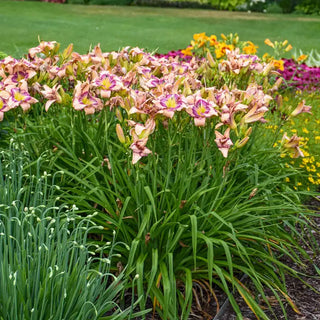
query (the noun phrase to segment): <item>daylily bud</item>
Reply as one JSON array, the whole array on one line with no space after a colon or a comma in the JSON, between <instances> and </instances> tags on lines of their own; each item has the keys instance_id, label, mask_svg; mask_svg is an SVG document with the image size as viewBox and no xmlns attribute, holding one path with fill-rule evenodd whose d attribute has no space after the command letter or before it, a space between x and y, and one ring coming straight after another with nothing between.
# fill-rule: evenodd
<instances>
[{"instance_id":1,"label":"daylily bud","mask_svg":"<svg viewBox=\"0 0 320 320\"><path fill-rule=\"evenodd\" d=\"M64 60L68 59L71 55L73 50L73 44L70 44L63 52L62 56L63 60Z\"/></svg>"},{"instance_id":2,"label":"daylily bud","mask_svg":"<svg viewBox=\"0 0 320 320\"><path fill-rule=\"evenodd\" d=\"M248 130L247 130L245 135L248 136L250 136L252 132L252 127L249 127Z\"/></svg>"},{"instance_id":3,"label":"daylily bud","mask_svg":"<svg viewBox=\"0 0 320 320\"><path fill-rule=\"evenodd\" d=\"M207 58L209 62L210 67L214 68L213 67L215 66L215 62L213 57L209 50L207 52Z\"/></svg>"},{"instance_id":4,"label":"daylily bud","mask_svg":"<svg viewBox=\"0 0 320 320\"><path fill-rule=\"evenodd\" d=\"M292 49L292 45L289 44L285 49L286 52L290 51Z\"/></svg>"},{"instance_id":5,"label":"daylily bud","mask_svg":"<svg viewBox=\"0 0 320 320\"><path fill-rule=\"evenodd\" d=\"M70 63L66 68L66 75L73 75L74 74L73 69L73 67Z\"/></svg>"},{"instance_id":6,"label":"daylily bud","mask_svg":"<svg viewBox=\"0 0 320 320\"><path fill-rule=\"evenodd\" d=\"M278 95L276 98L276 102L278 106L279 110L283 105L283 100L282 95Z\"/></svg>"},{"instance_id":7,"label":"daylily bud","mask_svg":"<svg viewBox=\"0 0 320 320\"><path fill-rule=\"evenodd\" d=\"M125 144L126 140L125 136L124 135L123 129L121 128L120 124L117 124L116 127L116 131L119 141L123 144Z\"/></svg>"},{"instance_id":8,"label":"daylily bud","mask_svg":"<svg viewBox=\"0 0 320 320\"><path fill-rule=\"evenodd\" d=\"M258 188L254 188L251 193L250 192L249 199L250 199L255 196L258 190Z\"/></svg>"},{"instance_id":9,"label":"daylily bud","mask_svg":"<svg viewBox=\"0 0 320 320\"><path fill-rule=\"evenodd\" d=\"M267 38L268 39L265 39L264 43L269 46L273 48L274 48L274 44Z\"/></svg>"},{"instance_id":10,"label":"daylily bud","mask_svg":"<svg viewBox=\"0 0 320 320\"><path fill-rule=\"evenodd\" d=\"M267 64L268 65L264 68L263 72L263 76L267 76L274 67L274 64L272 60L271 62Z\"/></svg>"},{"instance_id":11,"label":"daylily bud","mask_svg":"<svg viewBox=\"0 0 320 320\"><path fill-rule=\"evenodd\" d=\"M232 114L230 118L230 125L229 125L231 129L235 130L237 127L237 123L236 123L234 118L234 114Z\"/></svg>"},{"instance_id":12,"label":"daylily bud","mask_svg":"<svg viewBox=\"0 0 320 320\"><path fill-rule=\"evenodd\" d=\"M246 137L239 141L239 140L235 143L235 147L237 148L241 148L248 142L249 138L248 136Z\"/></svg>"},{"instance_id":13,"label":"daylily bud","mask_svg":"<svg viewBox=\"0 0 320 320\"><path fill-rule=\"evenodd\" d=\"M188 82L186 78L184 81L184 85L183 94L184 96L188 96L192 94L192 91L191 90Z\"/></svg>"},{"instance_id":14,"label":"daylily bud","mask_svg":"<svg viewBox=\"0 0 320 320\"><path fill-rule=\"evenodd\" d=\"M123 117L120 110L118 109L120 108L116 108L115 114L116 114L117 119L121 122L123 122Z\"/></svg>"},{"instance_id":15,"label":"daylily bud","mask_svg":"<svg viewBox=\"0 0 320 320\"><path fill-rule=\"evenodd\" d=\"M277 91L279 88L283 80L283 78L278 78L273 86L270 90L272 92Z\"/></svg>"}]
</instances>

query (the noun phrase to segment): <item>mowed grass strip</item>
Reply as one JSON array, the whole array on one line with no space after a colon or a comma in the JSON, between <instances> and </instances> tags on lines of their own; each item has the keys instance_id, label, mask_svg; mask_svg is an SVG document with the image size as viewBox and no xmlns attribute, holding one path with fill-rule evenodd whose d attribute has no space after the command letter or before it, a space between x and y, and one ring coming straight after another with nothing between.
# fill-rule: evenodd
<instances>
[{"instance_id":1,"label":"mowed grass strip","mask_svg":"<svg viewBox=\"0 0 320 320\"><path fill-rule=\"evenodd\" d=\"M164 53L174 49L181 49L188 45L194 33L206 32L208 34L233 33L237 32L242 40L250 40L260 46L260 53L271 50L262 43L266 37L272 40L288 40L294 47L307 51L314 49L320 49L319 35L320 27L320 17L315 17L273 14L267 14L190 9L107 6L90 6L20 1L12 1L0 0L0 50L19 58L31 47L37 45L39 39L48 41L55 40L64 46L74 42L75 50L81 53L87 52L89 47L100 43L103 51L116 50L124 46L137 46L150 50L157 50Z\"/></svg>"}]
</instances>

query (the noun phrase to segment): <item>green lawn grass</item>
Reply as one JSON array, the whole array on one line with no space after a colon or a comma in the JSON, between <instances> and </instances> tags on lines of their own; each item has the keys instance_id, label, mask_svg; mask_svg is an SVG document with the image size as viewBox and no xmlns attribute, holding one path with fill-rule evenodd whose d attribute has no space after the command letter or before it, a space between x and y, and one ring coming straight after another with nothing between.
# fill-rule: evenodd
<instances>
[{"instance_id":1,"label":"green lawn grass","mask_svg":"<svg viewBox=\"0 0 320 320\"><path fill-rule=\"evenodd\" d=\"M307 51L320 48L319 38L320 18L314 17L287 15L278 15L237 12L227 12L207 10L136 7L66 5L36 2L20 2L0 0L0 50L16 57L23 55L29 47L36 46L38 42L38 36L43 40L56 40L64 46L70 43L74 43L76 52L85 53L91 45L101 44L103 50L116 50L124 46L138 46L150 50L158 49L159 52L166 52L173 49L183 48L187 46L194 33L205 32L209 34L215 34L237 32L242 40L250 40L260 46L260 53L266 51L267 47L263 44L263 40L268 37L272 40L282 40L287 39L294 47Z\"/></svg>"}]
</instances>

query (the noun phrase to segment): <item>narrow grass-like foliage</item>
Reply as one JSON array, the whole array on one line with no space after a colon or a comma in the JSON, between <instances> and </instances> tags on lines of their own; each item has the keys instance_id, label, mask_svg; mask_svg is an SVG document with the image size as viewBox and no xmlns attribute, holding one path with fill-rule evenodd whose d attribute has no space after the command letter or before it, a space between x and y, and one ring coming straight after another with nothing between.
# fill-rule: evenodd
<instances>
[{"instance_id":1,"label":"narrow grass-like foliage","mask_svg":"<svg viewBox=\"0 0 320 320\"><path fill-rule=\"evenodd\" d=\"M89 218L81 219L75 213L76 207L56 206L57 196L59 188L56 184L56 180L61 176L61 172L51 175L46 173L39 175L40 160L37 165L34 175L28 163L29 159L22 151L14 150L18 145L14 144L10 151L1 153L0 174L0 320L51 319L129 319L132 312L133 305L123 312L117 304L118 299L126 284L122 273L117 277L110 273L111 260L116 258L113 253L115 245L114 241L97 246L90 246L87 240L88 233L98 229Z\"/></svg>"}]
</instances>

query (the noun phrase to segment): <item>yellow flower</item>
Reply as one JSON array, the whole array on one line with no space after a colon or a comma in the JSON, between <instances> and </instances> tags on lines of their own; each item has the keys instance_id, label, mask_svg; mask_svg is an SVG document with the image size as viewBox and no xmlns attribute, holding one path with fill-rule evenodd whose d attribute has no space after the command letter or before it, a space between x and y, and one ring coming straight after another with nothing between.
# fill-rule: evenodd
<instances>
[{"instance_id":1,"label":"yellow flower","mask_svg":"<svg viewBox=\"0 0 320 320\"><path fill-rule=\"evenodd\" d=\"M284 61L282 60L273 60L273 63L274 67L282 71L284 70Z\"/></svg>"},{"instance_id":2,"label":"yellow flower","mask_svg":"<svg viewBox=\"0 0 320 320\"><path fill-rule=\"evenodd\" d=\"M208 38L205 33L205 32L201 33L195 34L194 33L193 38L195 41L200 41L205 39Z\"/></svg>"},{"instance_id":3,"label":"yellow flower","mask_svg":"<svg viewBox=\"0 0 320 320\"><path fill-rule=\"evenodd\" d=\"M307 134L310 132L306 129L308 128L303 128L302 131Z\"/></svg>"},{"instance_id":4,"label":"yellow flower","mask_svg":"<svg viewBox=\"0 0 320 320\"><path fill-rule=\"evenodd\" d=\"M265 39L264 43L269 46L273 48L274 48L274 44L267 38L268 39Z\"/></svg>"},{"instance_id":5,"label":"yellow flower","mask_svg":"<svg viewBox=\"0 0 320 320\"><path fill-rule=\"evenodd\" d=\"M205 46L205 45L207 41L206 40L202 40L198 42L198 47L200 48L204 46Z\"/></svg>"},{"instance_id":6,"label":"yellow flower","mask_svg":"<svg viewBox=\"0 0 320 320\"><path fill-rule=\"evenodd\" d=\"M251 41L247 41L246 43L247 45L243 48L243 52L246 54L255 54L257 51L258 46L255 46Z\"/></svg>"},{"instance_id":7,"label":"yellow flower","mask_svg":"<svg viewBox=\"0 0 320 320\"><path fill-rule=\"evenodd\" d=\"M312 176L309 176L308 179L312 184L315 184L315 181Z\"/></svg>"},{"instance_id":8,"label":"yellow flower","mask_svg":"<svg viewBox=\"0 0 320 320\"><path fill-rule=\"evenodd\" d=\"M226 50L232 51L233 49L234 51L234 46L232 45L228 45L225 43L219 43L216 47L215 52L217 60L218 59L222 57L226 54Z\"/></svg>"},{"instance_id":9,"label":"yellow flower","mask_svg":"<svg viewBox=\"0 0 320 320\"><path fill-rule=\"evenodd\" d=\"M221 32L221 37L225 42L227 39L227 37L222 33Z\"/></svg>"},{"instance_id":10,"label":"yellow flower","mask_svg":"<svg viewBox=\"0 0 320 320\"><path fill-rule=\"evenodd\" d=\"M186 56L192 56L192 51L193 47L192 46L188 46L186 49L180 50L182 51L180 52Z\"/></svg>"},{"instance_id":11,"label":"yellow flower","mask_svg":"<svg viewBox=\"0 0 320 320\"><path fill-rule=\"evenodd\" d=\"M217 37L215 35L211 35L208 40L209 40L210 44L210 46L214 46L218 44Z\"/></svg>"}]
</instances>

